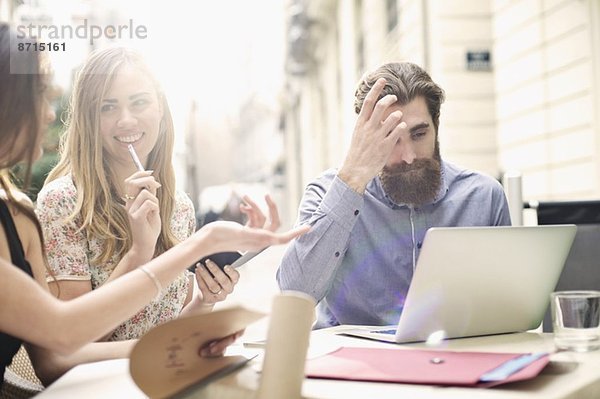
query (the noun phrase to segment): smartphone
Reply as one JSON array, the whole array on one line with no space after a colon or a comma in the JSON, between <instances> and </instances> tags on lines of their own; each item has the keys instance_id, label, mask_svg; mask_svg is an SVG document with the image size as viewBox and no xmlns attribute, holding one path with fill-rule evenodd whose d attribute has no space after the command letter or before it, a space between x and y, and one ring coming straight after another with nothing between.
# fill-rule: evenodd
<instances>
[{"instance_id":1,"label":"smartphone","mask_svg":"<svg viewBox=\"0 0 600 399\"><path fill-rule=\"evenodd\" d=\"M222 270L226 265L231 265L243 255L238 252L222 252L220 253L216 253L205 257L201 259L197 262L201 263L205 265L206 260L210 259L212 261Z\"/></svg>"},{"instance_id":2,"label":"smartphone","mask_svg":"<svg viewBox=\"0 0 600 399\"><path fill-rule=\"evenodd\" d=\"M201 262L199 263L205 264L206 260L209 259L216 263L219 268L222 269L227 265L229 265L233 268L238 268L252 259L263 251L269 247L267 247L257 252L250 252L250 251L243 253L237 252L226 252L216 253L205 257L201 259L196 263ZM195 268L195 264L191 266Z\"/></svg>"}]
</instances>

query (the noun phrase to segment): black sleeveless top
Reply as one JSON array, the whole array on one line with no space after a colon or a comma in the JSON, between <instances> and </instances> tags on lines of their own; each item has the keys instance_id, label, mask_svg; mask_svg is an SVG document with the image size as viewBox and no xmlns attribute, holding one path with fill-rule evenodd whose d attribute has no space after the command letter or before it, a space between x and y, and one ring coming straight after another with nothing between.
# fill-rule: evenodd
<instances>
[{"instance_id":1,"label":"black sleeveless top","mask_svg":"<svg viewBox=\"0 0 600 399\"><path fill-rule=\"evenodd\" d=\"M4 201L0 199L0 216L2 224L8 240L12 264L19 268L31 276L32 272L30 265L25 258L24 251L13 220L12 216L8 207ZM23 341L17 338L4 333L0 332L0 388L3 384L5 368L11 363L12 359L19 349Z\"/></svg>"}]
</instances>

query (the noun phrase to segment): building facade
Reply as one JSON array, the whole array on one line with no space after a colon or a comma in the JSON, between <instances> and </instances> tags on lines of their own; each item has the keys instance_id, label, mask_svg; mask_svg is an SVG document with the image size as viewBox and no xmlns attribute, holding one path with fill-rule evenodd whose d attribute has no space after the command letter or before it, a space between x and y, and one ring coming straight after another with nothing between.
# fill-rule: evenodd
<instances>
[{"instance_id":1,"label":"building facade","mask_svg":"<svg viewBox=\"0 0 600 399\"><path fill-rule=\"evenodd\" d=\"M288 8L287 99L283 104L287 158L289 201L298 204L304 185L325 168L340 166L350 141L356 117L352 107L355 87L362 74L386 62L411 61L423 66L445 90L447 99L442 108L439 137L443 158L500 178L506 171L517 170L523 174L523 198L539 200L589 199L600 197L600 120L600 53L592 49L600 48L600 2L593 0L459 0L450 2L439 0L293 0Z\"/></svg>"}]
</instances>

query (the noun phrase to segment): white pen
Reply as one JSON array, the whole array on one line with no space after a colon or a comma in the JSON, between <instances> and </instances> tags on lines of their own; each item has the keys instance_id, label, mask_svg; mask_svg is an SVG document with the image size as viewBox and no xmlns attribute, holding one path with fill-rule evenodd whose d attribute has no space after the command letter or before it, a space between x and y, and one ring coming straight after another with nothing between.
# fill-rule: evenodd
<instances>
[{"instance_id":1,"label":"white pen","mask_svg":"<svg viewBox=\"0 0 600 399\"><path fill-rule=\"evenodd\" d=\"M145 171L145 169L140 160L132 144L129 144L128 146L128 150L134 163L139 171Z\"/></svg>"}]
</instances>

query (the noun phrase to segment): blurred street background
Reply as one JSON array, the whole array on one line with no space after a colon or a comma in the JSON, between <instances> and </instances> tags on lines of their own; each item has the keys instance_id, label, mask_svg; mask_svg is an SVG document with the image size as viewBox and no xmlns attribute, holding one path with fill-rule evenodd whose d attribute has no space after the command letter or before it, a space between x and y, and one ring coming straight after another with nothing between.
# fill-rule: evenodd
<instances>
[{"instance_id":1,"label":"blurred street background","mask_svg":"<svg viewBox=\"0 0 600 399\"><path fill-rule=\"evenodd\" d=\"M18 25L80 25L87 21L100 26L130 24L147 28L147 38L89 39L66 40L69 51L51 54L57 83L63 92L63 101L56 104L59 112L68 96L74 71L90 51L114 42L140 49L157 72L173 110L177 130L176 167L179 185L187 192L197 208L199 224L220 217L236 218L229 212L246 192L257 199L268 191L278 202L285 229L293 224L305 184L323 170L341 164L351 137L355 120L353 101L355 85L363 74L388 61L411 61L423 66L446 91L447 100L441 110L440 139L442 158L501 178L507 170L522 174L524 200L587 200L600 198L600 0L226 0L214 1L0 0L0 19ZM273 276L283 248L264 253L242 269L244 275L233 299L254 299L263 307L277 290ZM58 120L49 139L46 164L51 164L55 140L63 128Z\"/></svg>"}]
</instances>

